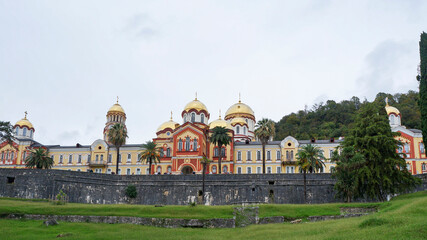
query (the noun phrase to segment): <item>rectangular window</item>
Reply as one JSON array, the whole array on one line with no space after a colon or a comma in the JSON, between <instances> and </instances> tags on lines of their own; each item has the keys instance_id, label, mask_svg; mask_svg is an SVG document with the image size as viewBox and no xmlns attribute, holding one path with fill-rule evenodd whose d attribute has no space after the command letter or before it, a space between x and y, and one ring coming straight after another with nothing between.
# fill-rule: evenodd
<instances>
[{"instance_id":1,"label":"rectangular window","mask_svg":"<svg viewBox=\"0 0 427 240\"><path fill-rule=\"evenodd\" d=\"M250 174L253 172L251 170L253 169L251 167L247 167L247 173Z\"/></svg>"},{"instance_id":2,"label":"rectangular window","mask_svg":"<svg viewBox=\"0 0 427 240\"><path fill-rule=\"evenodd\" d=\"M112 154L109 154L108 157L108 163L111 163L112 161Z\"/></svg>"},{"instance_id":3,"label":"rectangular window","mask_svg":"<svg viewBox=\"0 0 427 240\"><path fill-rule=\"evenodd\" d=\"M131 170L128 168L126 173L127 175L131 175Z\"/></svg>"},{"instance_id":4,"label":"rectangular window","mask_svg":"<svg viewBox=\"0 0 427 240\"><path fill-rule=\"evenodd\" d=\"M139 175L141 175L141 169L139 168L136 169L136 174Z\"/></svg>"},{"instance_id":5,"label":"rectangular window","mask_svg":"<svg viewBox=\"0 0 427 240\"><path fill-rule=\"evenodd\" d=\"M271 152L269 149L267 152L267 160L271 160Z\"/></svg>"},{"instance_id":6,"label":"rectangular window","mask_svg":"<svg viewBox=\"0 0 427 240\"><path fill-rule=\"evenodd\" d=\"M103 155L100 155L100 161L103 162Z\"/></svg>"},{"instance_id":7,"label":"rectangular window","mask_svg":"<svg viewBox=\"0 0 427 240\"><path fill-rule=\"evenodd\" d=\"M421 153L425 153L425 147L423 143L420 143L420 151Z\"/></svg>"},{"instance_id":8,"label":"rectangular window","mask_svg":"<svg viewBox=\"0 0 427 240\"><path fill-rule=\"evenodd\" d=\"M278 168L277 166L276 173L279 173L277 174L281 173L281 167L279 166Z\"/></svg>"},{"instance_id":9,"label":"rectangular window","mask_svg":"<svg viewBox=\"0 0 427 240\"><path fill-rule=\"evenodd\" d=\"M277 150L276 153L276 160L281 160L281 154L279 150Z\"/></svg>"},{"instance_id":10,"label":"rectangular window","mask_svg":"<svg viewBox=\"0 0 427 240\"><path fill-rule=\"evenodd\" d=\"M119 154L119 159L118 160L120 164L121 162L122 157L120 156L123 154Z\"/></svg>"},{"instance_id":11,"label":"rectangular window","mask_svg":"<svg viewBox=\"0 0 427 240\"><path fill-rule=\"evenodd\" d=\"M214 157L218 157L218 148L215 148L214 151Z\"/></svg>"},{"instance_id":12,"label":"rectangular window","mask_svg":"<svg viewBox=\"0 0 427 240\"><path fill-rule=\"evenodd\" d=\"M127 162L131 162L131 154L128 154L127 157Z\"/></svg>"},{"instance_id":13,"label":"rectangular window","mask_svg":"<svg viewBox=\"0 0 427 240\"><path fill-rule=\"evenodd\" d=\"M251 160L251 151L247 151L247 160Z\"/></svg>"},{"instance_id":14,"label":"rectangular window","mask_svg":"<svg viewBox=\"0 0 427 240\"><path fill-rule=\"evenodd\" d=\"M87 157L87 161L90 162L91 161L91 157L90 153Z\"/></svg>"},{"instance_id":15,"label":"rectangular window","mask_svg":"<svg viewBox=\"0 0 427 240\"><path fill-rule=\"evenodd\" d=\"M107 169L107 174L111 174L112 173L112 169L110 168Z\"/></svg>"},{"instance_id":16,"label":"rectangular window","mask_svg":"<svg viewBox=\"0 0 427 240\"><path fill-rule=\"evenodd\" d=\"M240 174L242 173L242 171L241 167L238 167L237 169L237 173Z\"/></svg>"},{"instance_id":17,"label":"rectangular window","mask_svg":"<svg viewBox=\"0 0 427 240\"><path fill-rule=\"evenodd\" d=\"M62 164L63 162L63 155L60 155L59 164Z\"/></svg>"},{"instance_id":18,"label":"rectangular window","mask_svg":"<svg viewBox=\"0 0 427 240\"><path fill-rule=\"evenodd\" d=\"M121 175L121 169L118 169L118 173L116 174Z\"/></svg>"},{"instance_id":19,"label":"rectangular window","mask_svg":"<svg viewBox=\"0 0 427 240\"><path fill-rule=\"evenodd\" d=\"M241 151L238 151L237 154L237 160L240 161L241 161Z\"/></svg>"},{"instance_id":20,"label":"rectangular window","mask_svg":"<svg viewBox=\"0 0 427 240\"><path fill-rule=\"evenodd\" d=\"M221 152L222 157L225 157L226 156L226 152L224 147L223 149L222 147Z\"/></svg>"},{"instance_id":21,"label":"rectangular window","mask_svg":"<svg viewBox=\"0 0 427 240\"><path fill-rule=\"evenodd\" d=\"M72 155L70 153L69 158L69 159L68 163L71 164L72 162Z\"/></svg>"},{"instance_id":22,"label":"rectangular window","mask_svg":"<svg viewBox=\"0 0 427 240\"><path fill-rule=\"evenodd\" d=\"M271 173L270 174L272 173L272 168L271 167L267 167L267 173Z\"/></svg>"},{"instance_id":23,"label":"rectangular window","mask_svg":"<svg viewBox=\"0 0 427 240\"><path fill-rule=\"evenodd\" d=\"M78 158L78 162L80 165L81 161L81 157L83 156L79 155Z\"/></svg>"},{"instance_id":24,"label":"rectangular window","mask_svg":"<svg viewBox=\"0 0 427 240\"><path fill-rule=\"evenodd\" d=\"M257 150L257 159L255 160L261 160L261 151Z\"/></svg>"},{"instance_id":25,"label":"rectangular window","mask_svg":"<svg viewBox=\"0 0 427 240\"><path fill-rule=\"evenodd\" d=\"M262 173L261 172L261 167L257 167L256 169L258 174Z\"/></svg>"}]
</instances>

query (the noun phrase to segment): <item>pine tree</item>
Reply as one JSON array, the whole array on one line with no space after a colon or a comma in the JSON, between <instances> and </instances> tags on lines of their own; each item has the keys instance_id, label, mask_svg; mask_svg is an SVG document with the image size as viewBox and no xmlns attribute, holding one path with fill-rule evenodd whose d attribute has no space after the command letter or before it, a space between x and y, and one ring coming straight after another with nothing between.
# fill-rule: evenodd
<instances>
[{"instance_id":1,"label":"pine tree","mask_svg":"<svg viewBox=\"0 0 427 240\"><path fill-rule=\"evenodd\" d=\"M362 167L357 172L357 195L379 200L383 202L388 194L394 194L404 192L413 188L419 181L410 174L407 169L405 160L396 152L399 142L393 137L397 134L391 131L385 111L383 107L374 103L367 103L358 111L354 125L349 134L345 139L343 144L343 148L349 147L353 148L355 152L362 154L366 161Z\"/></svg>"},{"instance_id":2,"label":"pine tree","mask_svg":"<svg viewBox=\"0 0 427 240\"><path fill-rule=\"evenodd\" d=\"M420 83L419 88L420 99L419 100L419 104L421 115L421 125L423 136L423 141L425 145L427 142L427 33L423 32L421 35L419 44L420 48L420 75L416 77L418 79Z\"/></svg>"}]
</instances>

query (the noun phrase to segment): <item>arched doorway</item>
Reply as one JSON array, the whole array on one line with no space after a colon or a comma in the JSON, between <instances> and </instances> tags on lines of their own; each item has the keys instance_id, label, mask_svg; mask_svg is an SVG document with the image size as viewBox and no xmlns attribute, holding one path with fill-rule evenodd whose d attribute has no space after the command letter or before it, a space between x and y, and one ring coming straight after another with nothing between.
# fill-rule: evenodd
<instances>
[{"instance_id":1,"label":"arched doorway","mask_svg":"<svg viewBox=\"0 0 427 240\"><path fill-rule=\"evenodd\" d=\"M192 174L193 172L193 168L190 166L186 166L184 167L183 167L181 171L182 171L183 174Z\"/></svg>"}]
</instances>

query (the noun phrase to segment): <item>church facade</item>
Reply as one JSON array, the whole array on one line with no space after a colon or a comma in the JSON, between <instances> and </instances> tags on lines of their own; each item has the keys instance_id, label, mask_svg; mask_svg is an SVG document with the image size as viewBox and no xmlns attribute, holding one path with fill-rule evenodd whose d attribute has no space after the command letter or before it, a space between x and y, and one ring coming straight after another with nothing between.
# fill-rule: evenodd
<instances>
[{"instance_id":1,"label":"church facade","mask_svg":"<svg viewBox=\"0 0 427 240\"><path fill-rule=\"evenodd\" d=\"M255 113L248 105L240 101L229 107L223 119L221 115L213 121L206 106L196 98L186 105L181 113L181 123L175 122L172 118L160 125L153 140L160 149L161 154L160 163L153 164L151 171L157 174L202 174L202 160L204 156L213 161L207 165L206 173L211 174L219 173L218 155L222 154L221 172L225 174L253 174L262 173L262 147L260 142L256 140L254 132L256 123ZM107 142L108 131L115 123L122 123L126 128L126 113L118 101L107 111L106 122L103 132L103 139L96 140L90 145L75 144L75 146L45 145L34 140L35 128L27 118L27 114L13 126L14 140L11 144L4 142L0 143L0 167L9 168L24 168L26 158L32 149L41 147L49 150L49 154L54 160L54 169L77 171L90 171L110 174L115 172L116 161L120 161L118 174L136 175L149 173L148 164L138 159L142 150L142 144L126 144L120 148L119 159L116 159L116 148ZM280 141L269 141L266 147L266 173L281 173L288 174L300 172L297 164L296 155L300 148L308 144L316 146L322 150L325 157L325 168L319 171L327 173L333 171L335 164L329 160L333 152L341 143L343 139L316 140L318 139L302 140L289 136ZM421 131L416 129L409 129L401 125L401 115L398 109L387 104L386 109L392 131L399 132L400 136L396 137L403 145L397 150L406 161L408 170L413 174L427 173L427 160ZM209 141L213 128L218 126L225 127L232 140L229 145L220 149Z\"/></svg>"}]
</instances>

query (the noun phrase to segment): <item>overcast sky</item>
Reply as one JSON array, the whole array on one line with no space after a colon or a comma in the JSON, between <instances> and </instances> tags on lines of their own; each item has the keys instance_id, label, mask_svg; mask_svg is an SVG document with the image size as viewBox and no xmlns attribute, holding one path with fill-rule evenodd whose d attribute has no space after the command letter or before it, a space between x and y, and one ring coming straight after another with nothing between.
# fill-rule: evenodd
<instances>
[{"instance_id":1,"label":"overcast sky","mask_svg":"<svg viewBox=\"0 0 427 240\"><path fill-rule=\"evenodd\" d=\"M224 113L230 106L238 101L239 91L243 101L254 110L258 120L265 116L277 122L285 115L329 99L340 101L355 96L372 100L378 92L396 93L419 89L415 78L419 61L418 45L420 33L427 30L427 1L361 1L326 0L306 1L103 1L24 1L0 0L0 120L14 123L23 117L25 110L36 130L34 139L44 144L73 145L77 143L89 144L102 137L107 111L115 103L117 95L127 115L128 143L142 143L153 138L159 125L168 120L172 110L174 120L182 124L181 113L185 105L195 98L195 92L211 113L211 121L217 119L219 110Z\"/></svg>"}]
</instances>

